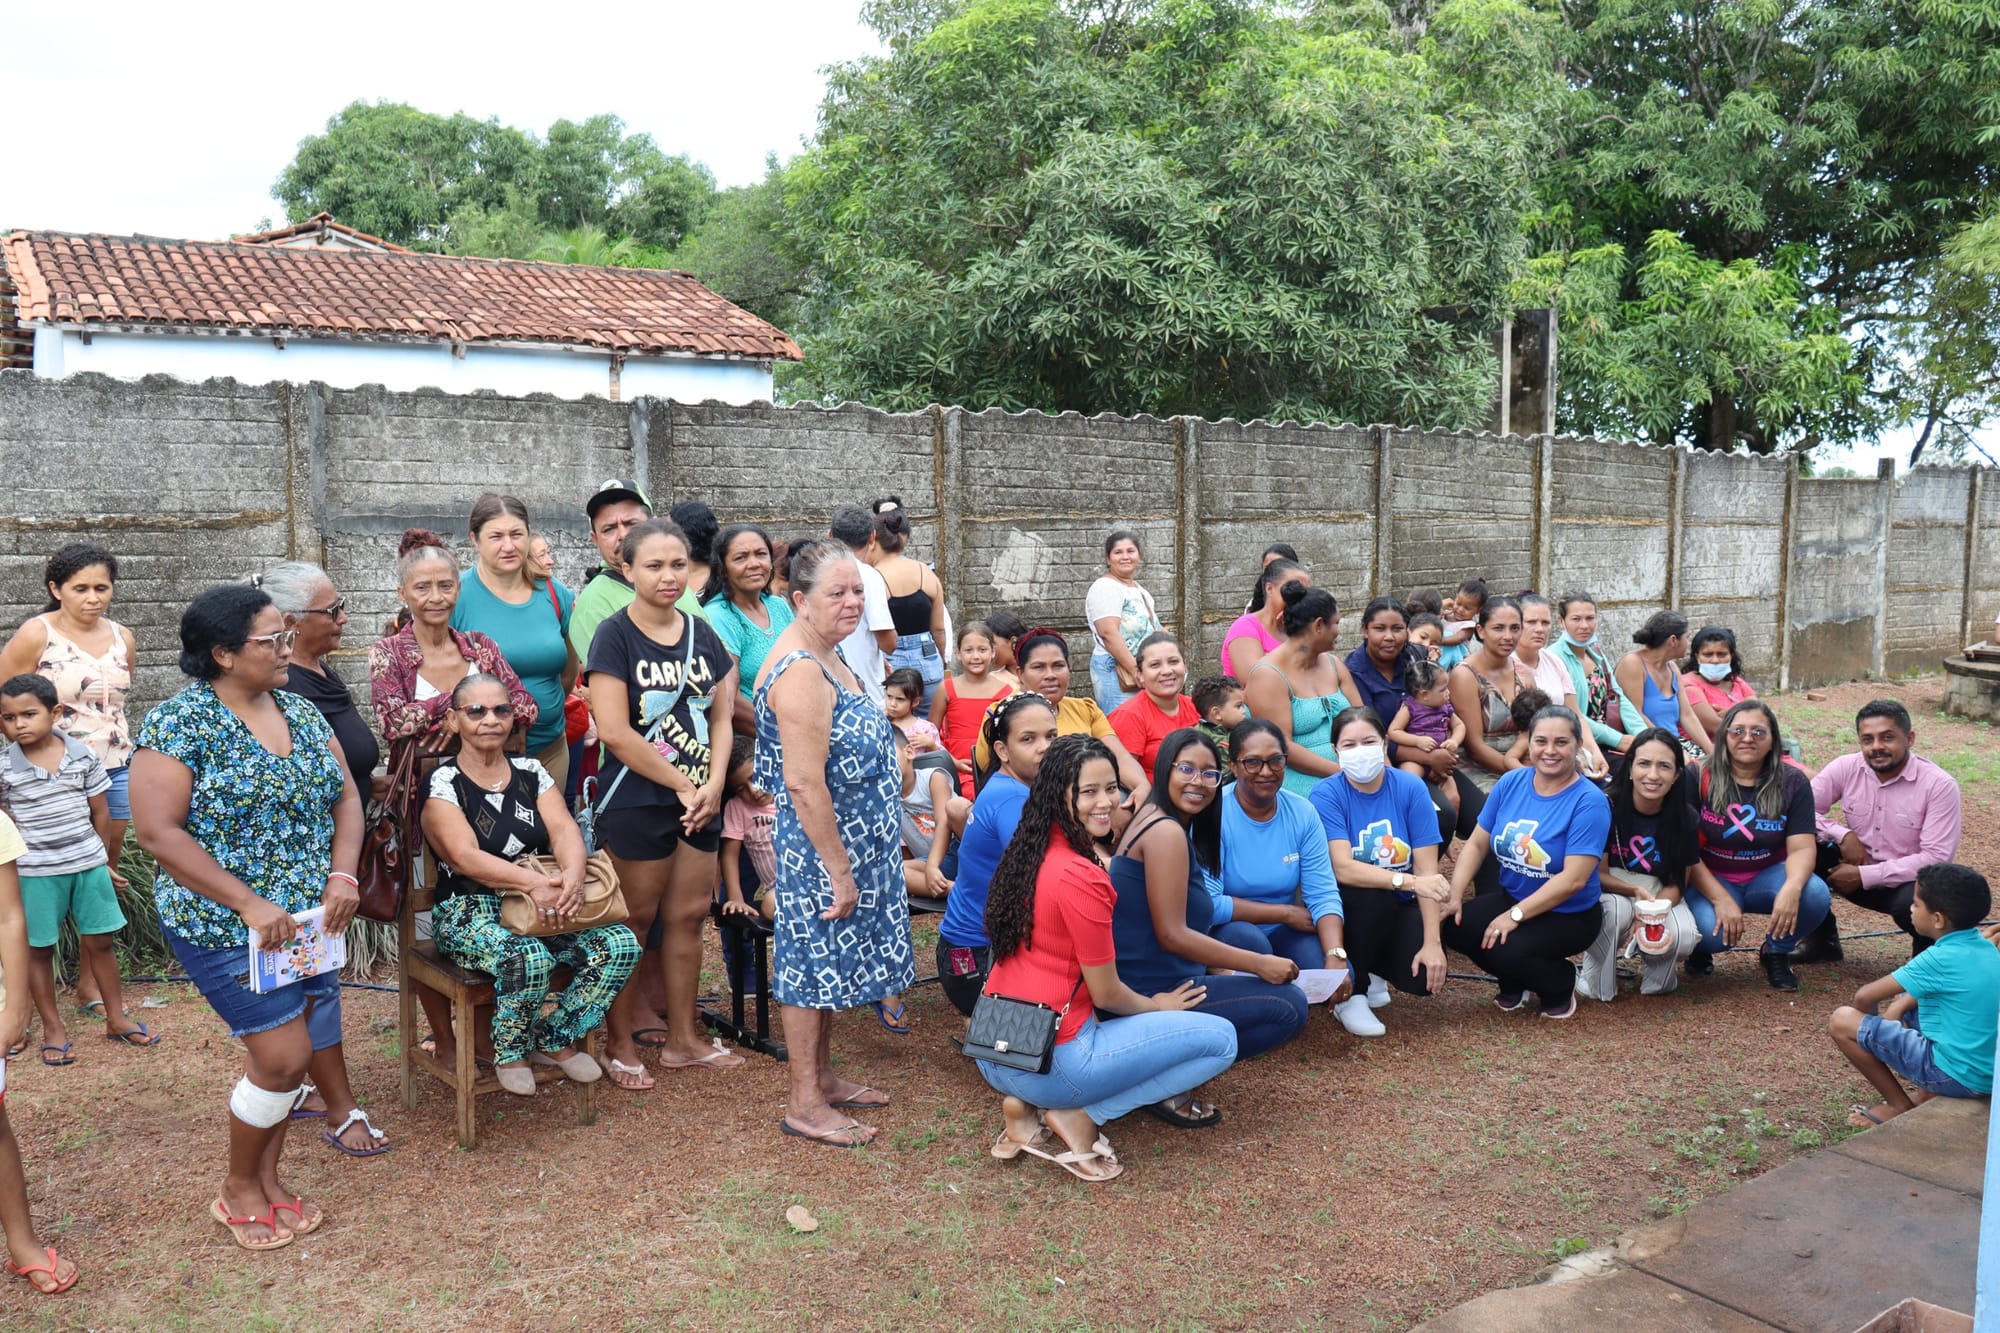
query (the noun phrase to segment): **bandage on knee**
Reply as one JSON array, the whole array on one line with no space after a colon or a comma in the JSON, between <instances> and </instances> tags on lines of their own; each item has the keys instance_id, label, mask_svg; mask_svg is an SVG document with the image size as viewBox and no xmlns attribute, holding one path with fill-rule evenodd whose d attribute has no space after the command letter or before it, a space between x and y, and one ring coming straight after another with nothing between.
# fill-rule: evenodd
<instances>
[{"instance_id":1,"label":"bandage on knee","mask_svg":"<svg viewBox=\"0 0 2000 1333\"><path fill-rule=\"evenodd\" d=\"M282 1092L269 1091L257 1086L246 1075L235 1085L230 1098L230 1110L236 1118L256 1128L269 1129L285 1121L299 1098L299 1089Z\"/></svg>"}]
</instances>

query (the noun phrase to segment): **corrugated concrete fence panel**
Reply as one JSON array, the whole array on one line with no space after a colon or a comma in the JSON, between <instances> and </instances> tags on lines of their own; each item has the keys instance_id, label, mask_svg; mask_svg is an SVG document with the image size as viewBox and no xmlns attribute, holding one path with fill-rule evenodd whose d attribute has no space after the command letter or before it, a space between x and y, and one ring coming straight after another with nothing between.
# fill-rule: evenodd
<instances>
[{"instance_id":1,"label":"corrugated concrete fence panel","mask_svg":"<svg viewBox=\"0 0 2000 1333\"><path fill-rule=\"evenodd\" d=\"M1791 681L1795 685L1815 685L1839 680L1852 673L1848 663L1869 660L1875 651L1883 612L1878 569L1888 535L1882 505L1867 500L1881 489L1875 480L1803 479L1797 483L1789 608L1792 637Z\"/></svg>"},{"instance_id":2,"label":"corrugated concrete fence panel","mask_svg":"<svg viewBox=\"0 0 2000 1333\"><path fill-rule=\"evenodd\" d=\"M215 380L194 384L154 376L133 384L92 374L55 382L17 371L0 374L0 465L10 479L4 518L0 516L0 612L6 633L45 606L40 577L50 552L79 538L104 544L121 562L113 617L132 630L141 650L133 716L186 683L176 668L179 618L194 591L237 578L285 555L291 538L290 446L286 429L284 388Z\"/></svg>"},{"instance_id":3,"label":"corrugated concrete fence panel","mask_svg":"<svg viewBox=\"0 0 2000 1333\"><path fill-rule=\"evenodd\" d=\"M512 494L528 508L532 529L550 541L559 577L573 588L594 556L582 504L600 480L632 473L631 405L595 399L568 401L544 395L516 399L489 393L454 395L435 390L392 392L375 385L347 391L301 386L315 450L323 449L325 509L322 524L328 568L348 600L354 622L341 661L357 660L396 607L395 548L406 527L431 527L453 543L466 570L471 564L468 522L471 502L485 490ZM323 412L323 431L312 415Z\"/></svg>"},{"instance_id":4,"label":"corrugated concrete fence panel","mask_svg":"<svg viewBox=\"0 0 2000 1333\"><path fill-rule=\"evenodd\" d=\"M1546 593L1554 601L1570 590L1585 592L1597 599L1600 640L1616 656L1630 646L1630 634L1650 614L1668 602L1668 570L1673 539L1674 451L1597 438L1557 437L1549 442L1552 463L1549 561Z\"/></svg>"},{"instance_id":5,"label":"corrugated concrete fence panel","mask_svg":"<svg viewBox=\"0 0 2000 1333\"><path fill-rule=\"evenodd\" d=\"M937 435L935 412L893 414L851 403L832 408L649 402L651 427L648 433L651 477L661 510L686 499L704 500L724 521L753 521L765 526L775 540L825 536L832 509L844 504L867 505L890 494L900 498L914 525L910 554L924 560L936 559Z\"/></svg>"},{"instance_id":6,"label":"corrugated concrete fence panel","mask_svg":"<svg viewBox=\"0 0 2000 1333\"><path fill-rule=\"evenodd\" d=\"M1967 638L1974 640L1993 637L1996 616L2000 616L2000 478L1989 469L1979 472L1978 528L1971 563L1971 587L1969 597L1969 624L1966 628Z\"/></svg>"},{"instance_id":7,"label":"corrugated concrete fence panel","mask_svg":"<svg viewBox=\"0 0 2000 1333\"><path fill-rule=\"evenodd\" d=\"M1779 659L1778 620L1784 568L1786 483L1795 466L1789 461L1739 454L1696 453L1688 459L1677 601L1694 628L1715 623L1734 630L1746 667L1766 690L1774 688Z\"/></svg>"},{"instance_id":8,"label":"corrugated concrete fence panel","mask_svg":"<svg viewBox=\"0 0 2000 1333\"><path fill-rule=\"evenodd\" d=\"M1198 516L1187 542L1190 616L1200 625L1192 673L1198 676L1219 668L1220 643L1228 625L1241 615L1260 569L1262 551L1276 540L1294 545L1316 584L1334 593L1344 617L1342 651L1359 641L1359 613L1371 593L1375 572L1378 443L1376 433L1367 427L1225 422L1191 424L1196 433L1195 456L1187 481L1198 488Z\"/></svg>"},{"instance_id":9,"label":"corrugated concrete fence panel","mask_svg":"<svg viewBox=\"0 0 2000 1333\"><path fill-rule=\"evenodd\" d=\"M1385 429L1391 480L1391 573L1396 591L1403 595L1420 586L1435 586L1448 595L1462 579L1483 577L1492 590L1513 592L1529 586L1533 580L1539 449L1532 440L1486 434L1425 432Z\"/></svg>"},{"instance_id":10,"label":"corrugated concrete fence panel","mask_svg":"<svg viewBox=\"0 0 2000 1333\"><path fill-rule=\"evenodd\" d=\"M1920 468L1897 483L1892 499L1887 570L1884 664L1887 672L1897 675L1914 667L1931 667L1961 646L1959 619L1964 597L1968 504L1973 474L1969 469Z\"/></svg>"},{"instance_id":11,"label":"corrugated concrete fence panel","mask_svg":"<svg viewBox=\"0 0 2000 1333\"><path fill-rule=\"evenodd\" d=\"M1138 576L1170 629L1176 623L1180 480L1175 423L1158 418L1005 413L994 408L980 413L952 412L946 424L946 508L957 520L947 539L963 542L963 556L947 561L958 573L951 597L968 615L1007 605L1028 619L1067 632L1079 658L1088 653L1083 604L1090 583L1103 573L1103 540L1115 528L1131 529L1139 536L1143 563Z\"/></svg>"}]
</instances>

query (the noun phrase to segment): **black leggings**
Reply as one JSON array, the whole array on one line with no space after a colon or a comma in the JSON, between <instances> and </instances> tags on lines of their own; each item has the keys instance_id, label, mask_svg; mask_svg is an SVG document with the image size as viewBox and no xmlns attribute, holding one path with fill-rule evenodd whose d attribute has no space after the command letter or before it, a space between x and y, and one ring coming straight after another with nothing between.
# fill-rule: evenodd
<instances>
[{"instance_id":1,"label":"black leggings","mask_svg":"<svg viewBox=\"0 0 2000 1333\"><path fill-rule=\"evenodd\" d=\"M1545 1007L1560 1008L1568 1002L1574 989L1575 969L1569 958L1586 951L1595 940L1601 923L1601 905L1595 904L1581 912L1546 912L1516 925L1505 941L1494 950L1483 947L1482 941L1489 923L1517 905L1508 894L1482 894L1463 904L1461 923L1445 919L1441 931L1443 942L1498 979L1501 992L1535 993Z\"/></svg>"},{"instance_id":2,"label":"black leggings","mask_svg":"<svg viewBox=\"0 0 2000 1333\"><path fill-rule=\"evenodd\" d=\"M1415 901L1402 901L1397 893L1388 890L1351 888L1343 890L1344 936L1356 993L1364 992L1372 976L1381 976L1388 984L1409 994L1429 995L1424 979L1410 972L1424 939L1420 905Z\"/></svg>"},{"instance_id":3,"label":"black leggings","mask_svg":"<svg viewBox=\"0 0 2000 1333\"><path fill-rule=\"evenodd\" d=\"M1462 773L1456 772L1452 775L1453 789L1457 802L1456 816L1436 797L1436 789L1426 784L1439 820L1440 854L1450 849L1454 838L1469 839L1475 830L1487 796ZM1499 887L1497 860L1489 853L1475 873L1476 893L1496 892Z\"/></svg>"}]
</instances>

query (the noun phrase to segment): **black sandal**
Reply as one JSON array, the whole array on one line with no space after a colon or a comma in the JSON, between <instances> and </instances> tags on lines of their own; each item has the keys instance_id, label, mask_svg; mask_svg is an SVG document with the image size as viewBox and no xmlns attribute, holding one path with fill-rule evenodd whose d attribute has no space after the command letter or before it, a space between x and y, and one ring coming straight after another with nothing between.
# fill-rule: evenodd
<instances>
[{"instance_id":1,"label":"black sandal","mask_svg":"<svg viewBox=\"0 0 2000 1333\"><path fill-rule=\"evenodd\" d=\"M1181 1129L1197 1129L1211 1127L1219 1123L1222 1117L1219 1107L1190 1098L1184 1104L1187 1110L1177 1109L1170 1100L1148 1105L1140 1109L1160 1120ZM1201 1111L1205 1109L1205 1114L1187 1114L1189 1110Z\"/></svg>"}]
</instances>

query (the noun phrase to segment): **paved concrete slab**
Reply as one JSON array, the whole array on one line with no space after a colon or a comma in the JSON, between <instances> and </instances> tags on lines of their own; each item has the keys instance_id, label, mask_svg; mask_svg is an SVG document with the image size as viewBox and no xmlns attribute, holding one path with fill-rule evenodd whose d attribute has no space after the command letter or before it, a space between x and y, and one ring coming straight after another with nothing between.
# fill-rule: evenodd
<instances>
[{"instance_id":1,"label":"paved concrete slab","mask_svg":"<svg viewBox=\"0 0 2000 1333\"><path fill-rule=\"evenodd\" d=\"M1649 1333L1768 1333L1772 1326L1728 1309L1641 1272L1625 1268L1607 1277L1548 1283L1490 1293L1420 1326L1423 1333L1558 1333L1563 1330L1644 1329Z\"/></svg>"},{"instance_id":2,"label":"paved concrete slab","mask_svg":"<svg viewBox=\"0 0 2000 1333\"><path fill-rule=\"evenodd\" d=\"M1664 1248L1637 1246L1630 1260L1640 1270L1690 1290L1702 1292L1777 1327L1809 1333L1859 1328L1882 1310L1910 1296L1957 1310L1972 1308L1980 1207L1977 1198L1831 1151L1787 1165L1698 1206L1679 1218L1678 1238Z\"/></svg>"},{"instance_id":3,"label":"paved concrete slab","mask_svg":"<svg viewBox=\"0 0 2000 1333\"><path fill-rule=\"evenodd\" d=\"M1492 1292L1421 1327L1451 1333L1558 1333L1571 1329L1779 1329L1826 1333L1860 1329L1883 1311L1911 1298L1960 1312L1973 1309L1989 1103L1937 1099L1895 1120L1768 1173L1673 1217L1635 1229L1607 1250L1573 1260L1609 1274Z\"/></svg>"},{"instance_id":4,"label":"paved concrete slab","mask_svg":"<svg viewBox=\"0 0 2000 1333\"><path fill-rule=\"evenodd\" d=\"M1863 1161L1976 1197L1982 1197L1989 1107L1988 1101L1937 1097L1918 1109L1838 1143L1831 1151L1856 1160Z\"/></svg>"}]
</instances>

